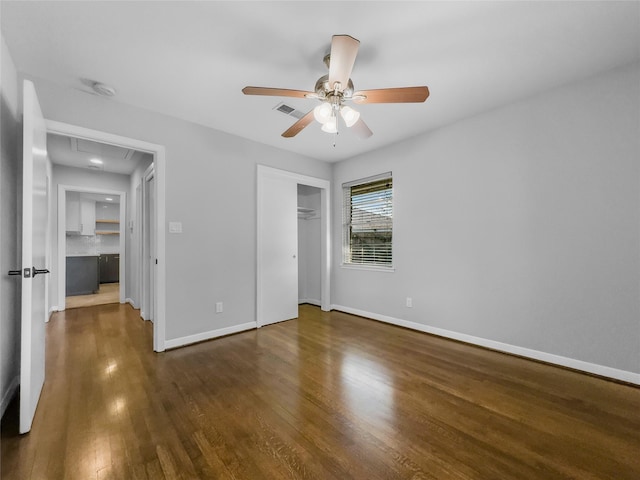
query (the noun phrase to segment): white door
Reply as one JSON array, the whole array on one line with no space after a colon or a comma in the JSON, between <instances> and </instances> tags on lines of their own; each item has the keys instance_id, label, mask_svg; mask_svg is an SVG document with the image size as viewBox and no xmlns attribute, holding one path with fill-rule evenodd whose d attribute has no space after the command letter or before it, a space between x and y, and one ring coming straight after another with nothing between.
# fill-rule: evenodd
<instances>
[{"instance_id":1,"label":"white door","mask_svg":"<svg viewBox=\"0 0 640 480\"><path fill-rule=\"evenodd\" d=\"M297 182L286 176L260 169L258 179L258 241L259 257L258 273L257 324L261 326L298 317L298 265L297 250L298 246L297 219Z\"/></svg>"},{"instance_id":2,"label":"white door","mask_svg":"<svg viewBox=\"0 0 640 480\"><path fill-rule=\"evenodd\" d=\"M156 226L155 203L155 176L153 176L148 180L149 204L149 252L150 256L149 261L150 268L149 277L149 318L152 322L155 317L155 298L156 266L156 243L155 238Z\"/></svg>"},{"instance_id":3,"label":"white door","mask_svg":"<svg viewBox=\"0 0 640 480\"><path fill-rule=\"evenodd\" d=\"M153 321L155 316L155 296L156 248L155 190L155 177L154 172L151 168L144 176L143 191L143 216L142 243L143 247L142 260L142 308L141 312L143 320L149 320Z\"/></svg>"},{"instance_id":4,"label":"white door","mask_svg":"<svg viewBox=\"0 0 640 480\"><path fill-rule=\"evenodd\" d=\"M25 80L23 102L24 111L23 154L23 193L22 216L22 295L21 318L20 408L19 431L24 434L30 430L45 378L45 361L46 279L45 275L46 251L47 205L48 205L46 167L47 162L46 141L46 126L33 83Z\"/></svg>"}]
</instances>

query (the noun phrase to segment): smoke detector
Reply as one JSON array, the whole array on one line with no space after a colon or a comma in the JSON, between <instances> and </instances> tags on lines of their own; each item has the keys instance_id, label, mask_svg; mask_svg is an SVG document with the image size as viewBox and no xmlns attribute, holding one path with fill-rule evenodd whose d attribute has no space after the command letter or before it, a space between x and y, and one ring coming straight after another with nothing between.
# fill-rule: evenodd
<instances>
[{"instance_id":1,"label":"smoke detector","mask_svg":"<svg viewBox=\"0 0 640 480\"><path fill-rule=\"evenodd\" d=\"M92 84L92 88L96 94L103 96L110 97L115 96L116 92L115 88L100 82L95 82Z\"/></svg>"}]
</instances>

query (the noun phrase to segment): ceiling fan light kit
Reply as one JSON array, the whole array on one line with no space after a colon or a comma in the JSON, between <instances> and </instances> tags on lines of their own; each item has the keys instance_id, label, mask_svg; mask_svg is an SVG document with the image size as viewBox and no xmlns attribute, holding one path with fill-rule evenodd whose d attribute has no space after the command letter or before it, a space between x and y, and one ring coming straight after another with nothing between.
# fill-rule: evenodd
<instances>
[{"instance_id":1,"label":"ceiling fan light kit","mask_svg":"<svg viewBox=\"0 0 640 480\"><path fill-rule=\"evenodd\" d=\"M337 117L333 116L322 125L321 130L327 133L337 133Z\"/></svg>"},{"instance_id":2,"label":"ceiling fan light kit","mask_svg":"<svg viewBox=\"0 0 640 480\"><path fill-rule=\"evenodd\" d=\"M247 86L242 91L247 95L282 96L315 99L321 102L282 134L286 139L295 136L314 120L322 125L321 130L328 133L338 133L338 117L342 118L345 125L361 138L368 138L373 134L361 117L360 112L343 103L352 101L358 104L385 103L417 103L424 102L430 94L427 86L380 89L376 90L356 91L350 77L360 42L349 35L333 35L331 46L331 52L322 59L329 69L329 74L321 77L316 81L314 91L307 91L262 87Z\"/></svg>"},{"instance_id":3,"label":"ceiling fan light kit","mask_svg":"<svg viewBox=\"0 0 640 480\"><path fill-rule=\"evenodd\" d=\"M330 104L326 102L322 102L322 103L316 106L313 111L315 120L324 125L332 116L333 110Z\"/></svg>"},{"instance_id":4,"label":"ceiling fan light kit","mask_svg":"<svg viewBox=\"0 0 640 480\"><path fill-rule=\"evenodd\" d=\"M360 113L349 106L343 105L340 110L341 115L345 123L348 128L352 127L360 118Z\"/></svg>"}]
</instances>

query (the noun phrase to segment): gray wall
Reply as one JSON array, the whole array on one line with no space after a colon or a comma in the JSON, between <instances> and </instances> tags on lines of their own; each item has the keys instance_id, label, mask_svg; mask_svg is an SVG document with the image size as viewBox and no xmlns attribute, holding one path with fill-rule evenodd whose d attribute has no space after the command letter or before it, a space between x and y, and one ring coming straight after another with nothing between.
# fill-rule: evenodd
<instances>
[{"instance_id":1,"label":"gray wall","mask_svg":"<svg viewBox=\"0 0 640 480\"><path fill-rule=\"evenodd\" d=\"M167 283L166 288L166 336L167 340L255 321L256 237L256 165L261 164L323 179L331 179L331 165L312 159L266 146L194 124L70 89L63 89L35 78L36 89L46 118L159 144L166 146L166 220L183 222L183 234L166 234ZM224 301L224 313L215 314L214 307L217 301Z\"/></svg>"},{"instance_id":2,"label":"gray wall","mask_svg":"<svg viewBox=\"0 0 640 480\"><path fill-rule=\"evenodd\" d=\"M640 68L635 64L533 97L380 150L335 165L333 199L340 199L341 183L392 170L394 191L394 273L341 269L341 201L333 201L334 268L331 299L334 304L631 372L640 372L640 195ZM413 298L413 309L405 306L406 296Z\"/></svg>"},{"instance_id":3,"label":"gray wall","mask_svg":"<svg viewBox=\"0 0 640 480\"><path fill-rule=\"evenodd\" d=\"M7 271L20 268L18 208L18 179L21 173L21 164L18 160L20 133L17 71L2 36L0 48L0 156L0 415L2 415L17 384L19 372L19 299L20 277L10 277L6 275Z\"/></svg>"}]
</instances>

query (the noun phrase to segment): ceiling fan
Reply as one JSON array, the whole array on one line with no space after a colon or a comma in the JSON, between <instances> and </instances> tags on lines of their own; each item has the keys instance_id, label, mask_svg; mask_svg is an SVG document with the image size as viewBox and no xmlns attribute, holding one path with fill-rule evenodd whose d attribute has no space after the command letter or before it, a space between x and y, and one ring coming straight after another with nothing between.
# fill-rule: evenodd
<instances>
[{"instance_id":1,"label":"ceiling fan","mask_svg":"<svg viewBox=\"0 0 640 480\"><path fill-rule=\"evenodd\" d=\"M288 89L247 86L241 91L247 95L278 96L317 99L321 103L301 118L281 135L286 138L294 137L315 119L322 124L322 132L338 133L338 116L342 118L346 126L362 138L369 138L373 133L361 118L359 112L346 104L351 101L357 104L390 103L415 103L424 102L430 94L427 86L421 86L355 91L353 83L350 78L360 41L348 35L333 35L331 45L331 52L324 57L324 62L329 69L329 74L323 76L317 80L314 91L307 91Z\"/></svg>"}]
</instances>

